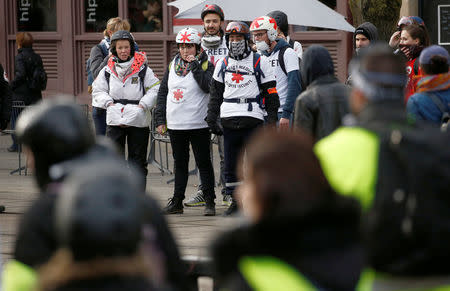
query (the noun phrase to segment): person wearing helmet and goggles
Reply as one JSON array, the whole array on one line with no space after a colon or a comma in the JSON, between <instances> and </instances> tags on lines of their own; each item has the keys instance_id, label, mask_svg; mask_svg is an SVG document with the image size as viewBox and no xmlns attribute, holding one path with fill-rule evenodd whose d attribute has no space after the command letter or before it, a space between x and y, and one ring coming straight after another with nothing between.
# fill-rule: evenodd
<instances>
[{"instance_id":1,"label":"person wearing helmet and goggles","mask_svg":"<svg viewBox=\"0 0 450 291\"><path fill-rule=\"evenodd\" d=\"M295 52L284 39L278 37L277 24L274 18L267 16L262 16L255 19L252 23L250 27L254 42L258 51L267 57L268 64L272 67L273 72L277 81L277 90L280 100L280 106L278 113L279 127L282 129L288 129L293 117L294 104L297 97L302 91L298 57Z\"/></svg>"},{"instance_id":2,"label":"person wearing helmet and goggles","mask_svg":"<svg viewBox=\"0 0 450 291\"><path fill-rule=\"evenodd\" d=\"M219 135L224 135L226 194L233 196L234 189L239 183L236 174L236 165L238 161L238 156L246 141L255 129L264 123L265 110L267 111L269 123L275 123L277 119L277 113L279 105L279 99L276 87L275 76L265 57L251 51L249 44L249 28L244 22L230 22L226 29L225 38L229 51L228 56L220 60L216 65L210 91L210 100L208 106L207 122L212 132ZM233 198L232 202L225 214L229 215L237 211L237 201ZM223 131L217 122L219 115Z\"/></svg>"},{"instance_id":3,"label":"person wearing helmet and goggles","mask_svg":"<svg viewBox=\"0 0 450 291\"><path fill-rule=\"evenodd\" d=\"M112 55L108 61L108 65L102 69L93 84L93 91L92 96L98 104L107 110L106 118L107 124L106 135L116 142L124 153L126 143L128 148L128 160L134 162L141 170L145 179L147 172L147 150L149 137L150 111L155 104L160 81L148 66L145 52L135 52L133 36L127 31L119 30L111 36L111 49Z\"/></svg>"},{"instance_id":4,"label":"person wearing helmet and goggles","mask_svg":"<svg viewBox=\"0 0 450 291\"><path fill-rule=\"evenodd\" d=\"M188 179L189 153L189 144L191 144L194 154L196 163L199 169L202 185L203 194L205 198L205 206L204 215L209 216L215 215L214 172L210 156L210 142L211 134L205 120L209 98L210 84L214 69L214 65L208 61L208 57L201 47L201 35L195 28L184 28L177 34L176 41L179 51L170 63L160 86L155 113L157 130L161 135L168 129L170 139L173 151L175 174L174 193L164 211L167 214L176 214L183 213L183 202Z\"/></svg>"}]
</instances>

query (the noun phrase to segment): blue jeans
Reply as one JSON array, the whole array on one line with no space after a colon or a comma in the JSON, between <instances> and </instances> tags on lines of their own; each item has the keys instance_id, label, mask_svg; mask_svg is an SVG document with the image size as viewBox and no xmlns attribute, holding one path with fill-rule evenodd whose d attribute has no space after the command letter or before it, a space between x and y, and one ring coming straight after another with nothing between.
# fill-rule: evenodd
<instances>
[{"instance_id":1,"label":"blue jeans","mask_svg":"<svg viewBox=\"0 0 450 291\"><path fill-rule=\"evenodd\" d=\"M92 110L92 115L95 127L96 136L97 135L105 135L106 131L106 109L99 108L97 107L93 107Z\"/></svg>"}]
</instances>

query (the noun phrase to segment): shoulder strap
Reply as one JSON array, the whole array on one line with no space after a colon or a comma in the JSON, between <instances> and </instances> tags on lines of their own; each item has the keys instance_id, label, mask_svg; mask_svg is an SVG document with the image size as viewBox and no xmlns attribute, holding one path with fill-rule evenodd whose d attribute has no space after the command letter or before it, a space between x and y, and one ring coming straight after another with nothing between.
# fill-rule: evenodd
<instances>
[{"instance_id":1,"label":"shoulder strap","mask_svg":"<svg viewBox=\"0 0 450 291\"><path fill-rule=\"evenodd\" d=\"M146 64L144 67L138 74L141 84L142 92L143 90L143 94L144 96L146 92L145 88L145 84L144 83L147 70L148 66Z\"/></svg>"},{"instance_id":2,"label":"shoulder strap","mask_svg":"<svg viewBox=\"0 0 450 291\"><path fill-rule=\"evenodd\" d=\"M418 58L416 58L413 65L414 75L417 75L415 76L419 75L419 62Z\"/></svg>"},{"instance_id":3,"label":"shoulder strap","mask_svg":"<svg viewBox=\"0 0 450 291\"><path fill-rule=\"evenodd\" d=\"M108 49L107 49L105 44L101 43L97 45L101 50L102 51L103 57L105 57L109 54Z\"/></svg>"},{"instance_id":4,"label":"shoulder strap","mask_svg":"<svg viewBox=\"0 0 450 291\"><path fill-rule=\"evenodd\" d=\"M285 52L288 47L289 46L285 46L280 49L278 57L278 61L281 68L285 75L287 75L286 67L285 65L284 56Z\"/></svg>"},{"instance_id":5,"label":"shoulder strap","mask_svg":"<svg viewBox=\"0 0 450 291\"><path fill-rule=\"evenodd\" d=\"M274 257L244 257L239 262L239 270L253 291L254 290L260 291L277 290L282 285L284 290L291 290L314 291L319 290L314 285L297 270L290 265Z\"/></svg>"},{"instance_id":6,"label":"shoulder strap","mask_svg":"<svg viewBox=\"0 0 450 291\"><path fill-rule=\"evenodd\" d=\"M110 76L111 74L105 70L105 77L108 87L108 92L109 94L109 90Z\"/></svg>"},{"instance_id":7,"label":"shoulder strap","mask_svg":"<svg viewBox=\"0 0 450 291\"><path fill-rule=\"evenodd\" d=\"M219 70L219 75L223 75L222 76L223 83L225 83L225 72L228 65L228 56L227 56L223 58L223 63L222 61L220 72Z\"/></svg>"},{"instance_id":8,"label":"shoulder strap","mask_svg":"<svg viewBox=\"0 0 450 291\"><path fill-rule=\"evenodd\" d=\"M443 103L440 99L435 93L431 92L426 92L425 94L430 97L430 98L435 104L439 109L441 112L442 113L446 112L448 111Z\"/></svg>"},{"instance_id":9,"label":"shoulder strap","mask_svg":"<svg viewBox=\"0 0 450 291\"><path fill-rule=\"evenodd\" d=\"M264 79L265 76L261 69L261 55L257 53L253 53L253 59L254 71L257 82L259 88L261 88L261 75Z\"/></svg>"}]
</instances>

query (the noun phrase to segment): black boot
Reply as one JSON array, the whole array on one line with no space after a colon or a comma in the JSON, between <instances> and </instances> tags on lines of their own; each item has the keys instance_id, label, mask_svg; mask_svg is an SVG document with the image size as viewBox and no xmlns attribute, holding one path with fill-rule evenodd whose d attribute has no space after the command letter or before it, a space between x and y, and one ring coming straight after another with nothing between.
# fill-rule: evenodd
<instances>
[{"instance_id":1,"label":"black boot","mask_svg":"<svg viewBox=\"0 0 450 291\"><path fill-rule=\"evenodd\" d=\"M204 216L215 216L216 213L215 208L215 204L214 200L212 200L208 199L207 201L206 199L206 203L204 211Z\"/></svg>"},{"instance_id":2,"label":"black boot","mask_svg":"<svg viewBox=\"0 0 450 291\"><path fill-rule=\"evenodd\" d=\"M5 210L5 206L1 205L0 206L0 213L4 212Z\"/></svg>"},{"instance_id":3,"label":"black boot","mask_svg":"<svg viewBox=\"0 0 450 291\"><path fill-rule=\"evenodd\" d=\"M174 197L170 199L167 205L163 210L164 213L167 214L182 214L183 212L183 208L182 201L180 198Z\"/></svg>"},{"instance_id":4,"label":"black boot","mask_svg":"<svg viewBox=\"0 0 450 291\"><path fill-rule=\"evenodd\" d=\"M238 206L237 201L233 198L232 197L232 202L228 209L225 211L223 215L226 216L231 216L237 213L238 211Z\"/></svg>"}]
</instances>

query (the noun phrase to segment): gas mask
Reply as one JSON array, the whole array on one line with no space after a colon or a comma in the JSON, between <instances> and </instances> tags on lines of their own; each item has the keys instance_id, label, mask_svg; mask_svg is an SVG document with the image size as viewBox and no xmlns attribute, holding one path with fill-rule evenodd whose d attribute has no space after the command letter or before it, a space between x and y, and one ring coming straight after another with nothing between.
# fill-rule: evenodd
<instances>
[{"instance_id":1,"label":"gas mask","mask_svg":"<svg viewBox=\"0 0 450 291\"><path fill-rule=\"evenodd\" d=\"M242 40L237 42L231 42L230 40L229 46L230 52L230 56L231 56L236 59L242 59L244 56L247 50L246 47L247 47L246 40Z\"/></svg>"}]
</instances>

